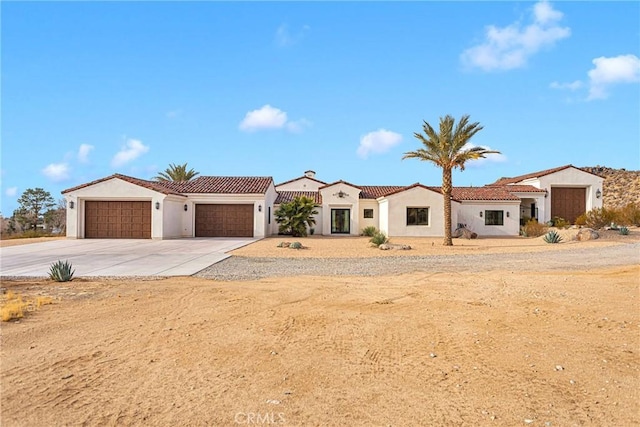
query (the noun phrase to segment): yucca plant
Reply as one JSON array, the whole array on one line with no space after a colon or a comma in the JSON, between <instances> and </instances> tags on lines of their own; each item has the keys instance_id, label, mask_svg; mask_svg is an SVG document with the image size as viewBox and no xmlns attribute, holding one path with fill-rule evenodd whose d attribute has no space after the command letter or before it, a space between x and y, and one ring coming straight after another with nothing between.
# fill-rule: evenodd
<instances>
[{"instance_id":1,"label":"yucca plant","mask_svg":"<svg viewBox=\"0 0 640 427\"><path fill-rule=\"evenodd\" d=\"M555 231L552 230L547 233L543 238L543 240L547 243L558 243L562 241L562 237Z\"/></svg>"},{"instance_id":2,"label":"yucca plant","mask_svg":"<svg viewBox=\"0 0 640 427\"><path fill-rule=\"evenodd\" d=\"M625 226L623 226L618 229L620 235L628 235L629 233L629 229Z\"/></svg>"},{"instance_id":3,"label":"yucca plant","mask_svg":"<svg viewBox=\"0 0 640 427\"><path fill-rule=\"evenodd\" d=\"M49 278L57 282L64 282L71 281L76 270L72 270L72 265L67 261L62 262L60 260L51 265L49 273Z\"/></svg>"},{"instance_id":4,"label":"yucca plant","mask_svg":"<svg viewBox=\"0 0 640 427\"><path fill-rule=\"evenodd\" d=\"M370 240L370 241L373 245L377 247L382 244L386 243L389 240L384 232L378 232L372 236Z\"/></svg>"}]
</instances>

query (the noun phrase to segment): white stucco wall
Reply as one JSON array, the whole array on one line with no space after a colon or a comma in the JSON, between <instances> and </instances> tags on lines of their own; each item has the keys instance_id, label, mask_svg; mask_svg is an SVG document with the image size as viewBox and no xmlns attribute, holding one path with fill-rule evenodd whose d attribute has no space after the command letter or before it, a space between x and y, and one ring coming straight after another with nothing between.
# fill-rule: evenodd
<instances>
[{"instance_id":1,"label":"white stucco wall","mask_svg":"<svg viewBox=\"0 0 640 427\"><path fill-rule=\"evenodd\" d=\"M278 186L275 188L279 191L317 191L320 187L326 185L310 178L304 177L300 178L295 180Z\"/></svg>"},{"instance_id":2,"label":"white stucco wall","mask_svg":"<svg viewBox=\"0 0 640 427\"><path fill-rule=\"evenodd\" d=\"M363 229L369 226L373 226L380 230L379 224L380 218L379 208L379 204L376 200L364 199L360 199L359 204L359 233ZM364 209L373 209L373 218L364 218Z\"/></svg>"},{"instance_id":3,"label":"white stucco wall","mask_svg":"<svg viewBox=\"0 0 640 427\"><path fill-rule=\"evenodd\" d=\"M344 235L359 235L360 231L359 210L359 195L361 190L346 183L337 183L319 190L322 197L322 213L323 217L322 226L322 235L332 235L331 230L331 209L350 209L350 234L333 234L337 236ZM342 191L345 195L341 198L337 195ZM316 228L316 233L319 231Z\"/></svg>"},{"instance_id":4,"label":"white stucco wall","mask_svg":"<svg viewBox=\"0 0 640 427\"><path fill-rule=\"evenodd\" d=\"M79 238L84 238L84 204L86 200L99 201L104 201L108 200L119 201L150 201L152 210L151 221L151 235L153 239L160 239L164 238L163 216L162 210L155 209L155 203L158 202L162 205L166 195L128 182L117 178L113 178L108 180L64 194L68 206L70 206L70 202L74 202L74 209L67 209L67 237L72 239Z\"/></svg>"},{"instance_id":5,"label":"white stucco wall","mask_svg":"<svg viewBox=\"0 0 640 427\"><path fill-rule=\"evenodd\" d=\"M388 236L389 234L389 203L388 199L382 198L377 199L378 205L379 217L378 226L379 230L384 233Z\"/></svg>"},{"instance_id":6,"label":"white stucco wall","mask_svg":"<svg viewBox=\"0 0 640 427\"><path fill-rule=\"evenodd\" d=\"M440 193L421 187L415 187L408 190L388 196L382 199L388 201L386 206L381 205L380 210L387 210L380 215L380 229L385 232L390 236L443 236L444 232L444 207L443 198ZM407 207L429 207L429 225L407 225ZM454 229L457 222L457 214L458 202L452 201L452 224ZM386 220L386 224L382 223Z\"/></svg>"},{"instance_id":7,"label":"white stucco wall","mask_svg":"<svg viewBox=\"0 0 640 427\"><path fill-rule=\"evenodd\" d=\"M186 202L186 198L172 195L167 195L161 203L161 208L163 219L163 232L162 239L168 239L186 237L190 236L187 225L189 216L189 210L185 211L184 206Z\"/></svg>"},{"instance_id":8,"label":"white stucco wall","mask_svg":"<svg viewBox=\"0 0 640 427\"><path fill-rule=\"evenodd\" d=\"M488 236L518 236L520 227L519 222L520 201L501 201L497 202L489 201L463 201L458 208L458 222L466 225L472 231L477 233L479 237ZM485 210L503 210L503 215L504 225L485 225ZM457 223L453 223L453 227L456 228ZM482 217L479 215L482 211Z\"/></svg>"}]
</instances>

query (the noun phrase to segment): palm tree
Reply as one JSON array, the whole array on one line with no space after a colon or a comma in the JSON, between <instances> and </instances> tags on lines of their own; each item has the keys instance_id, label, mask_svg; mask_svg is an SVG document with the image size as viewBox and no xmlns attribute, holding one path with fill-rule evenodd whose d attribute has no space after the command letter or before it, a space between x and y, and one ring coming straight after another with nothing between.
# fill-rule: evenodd
<instances>
[{"instance_id":1,"label":"palm tree","mask_svg":"<svg viewBox=\"0 0 640 427\"><path fill-rule=\"evenodd\" d=\"M168 168L163 172L159 172L157 176L153 180L164 182L170 181L177 182L184 182L189 181L200 174L192 169L187 171L187 163L180 165L170 164L169 168Z\"/></svg>"},{"instance_id":2,"label":"palm tree","mask_svg":"<svg viewBox=\"0 0 640 427\"><path fill-rule=\"evenodd\" d=\"M276 217L276 221L279 225L279 232L285 234L290 234L294 237L307 237L307 227L312 227L315 223L314 215L319 214L315 207L315 203L313 199L305 196L299 196L294 198L291 202L282 203L278 209L274 213Z\"/></svg>"},{"instance_id":3,"label":"palm tree","mask_svg":"<svg viewBox=\"0 0 640 427\"><path fill-rule=\"evenodd\" d=\"M463 115L454 128L455 120L450 114L440 118L440 125L438 133L425 120L423 124L424 135L420 133L413 134L425 147L404 153L402 160L409 158L416 158L422 161L429 161L442 169L442 191L444 203L444 246L452 246L451 215L452 172L455 167L464 170L466 161L485 158L487 154L500 153L481 147L467 145L473 136L484 128L477 122L469 124L469 115Z\"/></svg>"}]
</instances>

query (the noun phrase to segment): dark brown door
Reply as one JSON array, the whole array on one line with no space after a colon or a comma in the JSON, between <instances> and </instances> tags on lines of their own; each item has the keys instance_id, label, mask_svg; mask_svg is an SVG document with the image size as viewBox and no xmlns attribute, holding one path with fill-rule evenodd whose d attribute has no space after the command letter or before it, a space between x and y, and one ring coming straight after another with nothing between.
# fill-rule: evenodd
<instances>
[{"instance_id":1,"label":"dark brown door","mask_svg":"<svg viewBox=\"0 0 640 427\"><path fill-rule=\"evenodd\" d=\"M247 204L196 204L195 225L195 237L253 237L253 205Z\"/></svg>"},{"instance_id":2,"label":"dark brown door","mask_svg":"<svg viewBox=\"0 0 640 427\"><path fill-rule=\"evenodd\" d=\"M586 210L586 188L580 188L558 187L552 187L551 192L551 217L560 217L568 221L573 224L578 216L582 215Z\"/></svg>"},{"instance_id":3,"label":"dark brown door","mask_svg":"<svg viewBox=\"0 0 640 427\"><path fill-rule=\"evenodd\" d=\"M85 238L110 238L151 239L151 201L85 201Z\"/></svg>"}]
</instances>

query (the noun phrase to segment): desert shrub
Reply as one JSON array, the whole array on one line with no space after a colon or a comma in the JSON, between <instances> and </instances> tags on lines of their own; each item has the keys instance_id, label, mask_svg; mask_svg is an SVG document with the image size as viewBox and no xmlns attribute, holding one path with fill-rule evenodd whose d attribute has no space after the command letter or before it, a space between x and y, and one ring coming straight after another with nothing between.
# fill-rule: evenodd
<instances>
[{"instance_id":1,"label":"desert shrub","mask_svg":"<svg viewBox=\"0 0 640 427\"><path fill-rule=\"evenodd\" d=\"M618 229L620 235L628 235L629 233L629 231L627 227L625 226L623 226Z\"/></svg>"},{"instance_id":2,"label":"desert shrub","mask_svg":"<svg viewBox=\"0 0 640 427\"><path fill-rule=\"evenodd\" d=\"M302 249L303 247L301 243L296 241L296 242L291 243L289 246L289 248L294 249Z\"/></svg>"},{"instance_id":3,"label":"desert shrub","mask_svg":"<svg viewBox=\"0 0 640 427\"><path fill-rule=\"evenodd\" d=\"M76 270L72 270L72 265L67 261L63 262L59 260L55 263L51 265L49 273L49 278L57 282L64 282L71 281Z\"/></svg>"},{"instance_id":4,"label":"desert shrub","mask_svg":"<svg viewBox=\"0 0 640 427\"><path fill-rule=\"evenodd\" d=\"M363 228L361 233L362 233L363 236L372 237L378 232L377 228L374 226L368 226L364 228Z\"/></svg>"},{"instance_id":5,"label":"desert shrub","mask_svg":"<svg viewBox=\"0 0 640 427\"><path fill-rule=\"evenodd\" d=\"M547 226L543 224L538 223L537 219L530 219L521 229L521 234L525 237L537 237L541 236L547 232Z\"/></svg>"},{"instance_id":6,"label":"desert shrub","mask_svg":"<svg viewBox=\"0 0 640 427\"><path fill-rule=\"evenodd\" d=\"M50 297L38 296L35 300L25 299L20 295L16 294L9 290L2 298L2 302L0 305L0 320L4 322L23 318L26 312L33 311L44 305L51 304L53 299Z\"/></svg>"},{"instance_id":7,"label":"desert shrub","mask_svg":"<svg viewBox=\"0 0 640 427\"><path fill-rule=\"evenodd\" d=\"M290 242L282 241L277 245L277 247L282 248L288 248L290 246Z\"/></svg>"},{"instance_id":8,"label":"desert shrub","mask_svg":"<svg viewBox=\"0 0 640 427\"><path fill-rule=\"evenodd\" d=\"M577 225L582 226L586 225L587 217L587 215L588 214L584 213L582 214L576 218L575 223Z\"/></svg>"},{"instance_id":9,"label":"desert shrub","mask_svg":"<svg viewBox=\"0 0 640 427\"><path fill-rule=\"evenodd\" d=\"M371 237L370 242L371 243L376 247L387 242L388 238L384 232L379 231Z\"/></svg>"},{"instance_id":10,"label":"desert shrub","mask_svg":"<svg viewBox=\"0 0 640 427\"><path fill-rule=\"evenodd\" d=\"M543 240L547 243L551 243L553 244L558 243L562 241L562 237L554 230L552 230L545 234L543 238Z\"/></svg>"},{"instance_id":11,"label":"desert shrub","mask_svg":"<svg viewBox=\"0 0 640 427\"><path fill-rule=\"evenodd\" d=\"M570 223L566 220L564 218L558 217L557 216L552 219L553 225L554 226L561 229L570 226Z\"/></svg>"},{"instance_id":12,"label":"desert shrub","mask_svg":"<svg viewBox=\"0 0 640 427\"><path fill-rule=\"evenodd\" d=\"M617 210L614 215L614 220L618 223L623 225L630 226L628 225L640 226L640 204L632 202L621 208Z\"/></svg>"},{"instance_id":13,"label":"desert shrub","mask_svg":"<svg viewBox=\"0 0 640 427\"><path fill-rule=\"evenodd\" d=\"M591 228L595 229L599 229L604 227L608 225L612 222L614 218L614 214L612 211L605 208L594 208L586 213L586 220L585 225Z\"/></svg>"}]
</instances>

